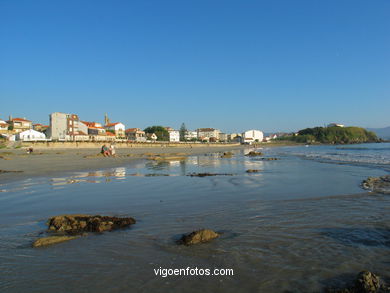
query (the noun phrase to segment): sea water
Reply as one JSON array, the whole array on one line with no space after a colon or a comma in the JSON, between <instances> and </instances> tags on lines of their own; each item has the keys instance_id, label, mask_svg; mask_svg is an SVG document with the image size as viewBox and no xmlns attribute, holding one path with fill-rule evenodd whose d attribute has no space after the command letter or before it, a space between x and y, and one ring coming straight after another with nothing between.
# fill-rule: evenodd
<instances>
[{"instance_id":1,"label":"sea water","mask_svg":"<svg viewBox=\"0 0 390 293\"><path fill-rule=\"evenodd\" d=\"M0 185L0 292L258 292L319 292L326 287L342 286L360 271L366 269L377 273L386 279L390 278L390 196L366 192L359 185L367 177L388 174L390 161L390 144L383 143L362 145L261 148L266 157L275 157L279 160L266 161L260 158L244 156L249 150L235 151L233 158L220 158L221 154L192 155L184 161L139 161L119 168L72 173L62 176L29 179ZM53 215L79 213L126 216L134 217L138 222L129 229L92 235L45 248L31 248L31 242L44 235L46 219ZM209 228L222 233L221 237L209 243L189 247L176 245L175 241L183 234L201 228ZM184 269L188 267L202 269L233 269L234 276L162 276L154 274L157 269ZM209 177L192 177L187 175L204 172L223 174ZM258 169L259 173L245 173L249 169Z\"/></svg>"}]
</instances>

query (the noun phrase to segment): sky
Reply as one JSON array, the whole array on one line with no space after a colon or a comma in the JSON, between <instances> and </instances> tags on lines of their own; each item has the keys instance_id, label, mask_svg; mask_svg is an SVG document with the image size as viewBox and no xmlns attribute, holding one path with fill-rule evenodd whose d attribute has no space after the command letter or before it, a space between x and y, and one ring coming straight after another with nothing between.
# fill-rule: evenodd
<instances>
[{"instance_id":1,"label":"sky","mask_svg":"<svg viewBox=\"0 0 390 293\"><path fill-rule=\"evenodd\" d=\"M7 119L9 115L28 118L36 123L48 123L50 112L76 113L82 120L103 122L106 112L112 122L123 122L127 128L160 125L178 128L184 122L188 128L213 127L229 133L258 128L266 132L293 131L308 127L321 126L332 122L365 127L385 127L390 125L390 0L293 0L234 0L123 0L103 1L97 0L33 1L0 0L0 119Z\"/></svg>"}]
</instances>

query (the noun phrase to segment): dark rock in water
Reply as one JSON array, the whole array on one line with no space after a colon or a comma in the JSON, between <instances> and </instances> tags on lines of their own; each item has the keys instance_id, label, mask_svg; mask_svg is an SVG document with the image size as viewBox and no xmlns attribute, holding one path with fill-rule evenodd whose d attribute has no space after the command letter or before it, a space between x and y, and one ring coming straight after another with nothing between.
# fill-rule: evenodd
<instances>
[{"instance_id":1,"label":"dark rock in water","mask_svg":"<svg viewBox=\"0 0 390 293\"><path fill-rule=\"evenodd\" d=\"M190 233L188 234L183 235L181 239L177 241L178 244L191 245L201 243L208 242L220 236L220 234L212 230L206 229L202 229Z\"/></svg>"},{"instance_id":2,"label":"dark rock in water","mask_svg":"<svg viewBox=\"0 0 390 293\"><path fill-rule=\"evenodd\" d=\"M257 173L261 172L261 170L255 169L249 169L245 171L247 172L245 173Z\"/></svg>"},{"instance_id":3,"label":"dark rock in water","mask_svg":"<svg viewBox=\"0 0 390 293\"><path fill-rule=\"evenodd\" d=\"M342 289L327 289L326 292L329 293L390 293L390 287L388 287L384 284L381 284L380 278L371 272L367 271L363 271L358 274L356 279L354 285L350 287Z\"/></svg>"},{"instance_id":4,"label":"dark rock in water","mask_svg":"<svg viewBox=\"0 0 390 293\"><path fill-rule=\"evenodd\" d=\"M266 158L261 158L262 161L267 161L280 160L278 158L272 157L268 157Z\"/></svg>"},{"instance_id":5,"label":"dark rock in water","mask_svg":"<svg viewBox=\"0 0 390 293\"><path fill-rule=\"evenodd\" d=\"M249 153L244 156L251 156L249 157L258 156L263 156L263 153L254 151L250 151Z\"/></svg>"},{"instance_id":6,"label":"dark rock in water","mask_svg":"<svg viewBox=\"0 0 390 293\"><path fill-rule=\"evenodd\" d=\"M48 236L50 237L45 237L37 239L33 244L33 246L34 248L39 247L41 247L55 244L60 243L74 239L78 238L80 236Z\"/></svg>"},{"instance_id":7,"label":"dark rock in water","mask_svg":"<svg viewBox=\"0 0 390 293\"><path fill-rule=\"evenodd\" d=\"M81 234L85 232L98 232L111 231L117 229L124 228L136 223L135 219L128 217L123 218L106 216L94 215L95 216L87 215L62 215L50 218L47 223L49 230L55 232L60 232L69 235L74 235Z\"/></svg>"},{"instance_id":8,"label":"dark rock in water","mask_svg":"<svg viewBox=\"0 0 390 293\"><path fill-rule=\"evenodd\" d=\"M0 170L0 173L22 173L23 171L8 170Z\"/></svg>"},{"instance_id":9,"label":"dark rock in water","mask_svg":"<svg viewBox=\"0 0 390 293\"><path fill-rule=\"evenodd\" d=\"M222 156L220 157L223 158L232 158L233 154L232 152L224 152Z\"/></svg>"},{"instance_id":10,"label":"dark rock in water","mask_svg":"<svg viewBox=\"0 0 390 293\"><path fill-rule=\"evenodd\" d=\"M216 176L233 176L233 174L223 173L191 173L186 176L195 177L199 177Z\"/></svg>"},{"instance_id":11,"label":"dark rock in water","mask_svg":"<svg viewBox=\"0 0 390 293\"><path fill-rule=\"evenodd\" d=\"M386 194L390 194L390 175L383 175L385 176L377 177L369 177L365 180L363 181L361 185L364 189L371 190L371 191Z\"/></svg>"},{"instance_id":12,"label":"dark rock in water","mask_svg":"<svg viewBox=\"0 0 390 293\"><path fill-rule=\"evenodd\" d=\"M380 281L379 277L372 273L368 271L363 271L359 273L355 282L355 291L365 293L365 292L369 293L373 292L371 293L377 292L380 287Z\"/></svg>"}]
</instances>

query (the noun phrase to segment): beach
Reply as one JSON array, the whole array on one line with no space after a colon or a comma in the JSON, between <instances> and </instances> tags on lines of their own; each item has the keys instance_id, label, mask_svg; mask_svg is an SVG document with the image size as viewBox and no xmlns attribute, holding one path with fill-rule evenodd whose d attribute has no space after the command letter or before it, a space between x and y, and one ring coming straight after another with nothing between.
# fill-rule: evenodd
<instances>
[{"instance_id":1,"label":"beach","mask_svg":"<svg viewBox=\"0 0 390 293\"><path fill-rule=\"evenodd\" d=\"M364 144L366 145L257 147L258 156L247 156L252 147L181 149L140 150L117 149L118 158L97 157L98 150L35 150L31 156L17 149L14 155L22 157L0 161L11 164L8 168L22 168L45 158L45 167L35 173L32 166L25 167L26 175L5 173L0 176L22 176L0 184L0 292L110 292L269 292L324 292L325 288L346 288L361 270L372 271L384 280L390 280L388 254L390 234L389 195L364 190L360 184L369 176L378 177L389 173L389 144ZM46 223L49 218L65 214L103 215L134 218L137 222L129 228L100 233L90 233L63 243L37 248L32 247L33 242L49 234ZM177 241L184 234L200 229L211 229L219 233L219 237L209 242L190 246L178 245ZM154 272L188 268L194 270L231 270L234 275L162 275ZM199 173L214 175L202 177L192 176ZM60 171L53 166L53 162L62 167ZM247 170L258 170L254 174ZM222 155L229 151L229 156Z\"/></svg>"},{"instance_id":2,"label":"beach","mask_svg":"<svg viewBox=\"0 0 390 293\"><path fill-rule=\"evenodd\" d=\"M56 175L74 171L84 171L109 168L123 166L137 160L145 160L146 158L155 154L164 154L172 156L185 156L203 154L214 152L225 152L245 148L245 146L235 144L231 145L215 145L213 146L201 145L194 147L187 146L183 147L178 146L172 147L151 146L143 147L142 146L132 147L121 146L116 148L116 157L103 157L100 153L100 145L96 143L96 148L85 147L80 144L80 147L72 146L64 148L58 147L34 147L33 153L27 154L26 150L28 146L18 149L4 149L0 150L0 171L14 171L0 174L0 182L6 182L24 179L24 178Z\"/></svg>"}]
</instances>

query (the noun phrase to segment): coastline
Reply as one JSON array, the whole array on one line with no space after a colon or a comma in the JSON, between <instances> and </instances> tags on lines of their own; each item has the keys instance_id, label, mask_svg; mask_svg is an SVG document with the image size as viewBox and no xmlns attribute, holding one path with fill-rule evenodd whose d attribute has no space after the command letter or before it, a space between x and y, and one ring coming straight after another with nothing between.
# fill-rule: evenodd
<instances>
[{"instance_id":1,"label":"coastline","mask_svg":"<svg viewBox=\"0 0 390 293\"><path fill-rule=\"evenodd\" d=\"M33 154L27 154L25 148L15 149L4 149L0 150L0 184L3 184L28 178L50 176L80 171L88 171L125 166L140 160L146 160L148 156L164 154L174 156L186 156L228 151L237 150L248 148L248 146L238 145L223 145L219 146L206 146L193 148L185 147L174 147L170 148L164 147L148 147L126 148L122 147L116 149L116 157L104 157L100 155L100 148L44 148L40 149L34 148Z\"/></svg>"}]
</instances>

